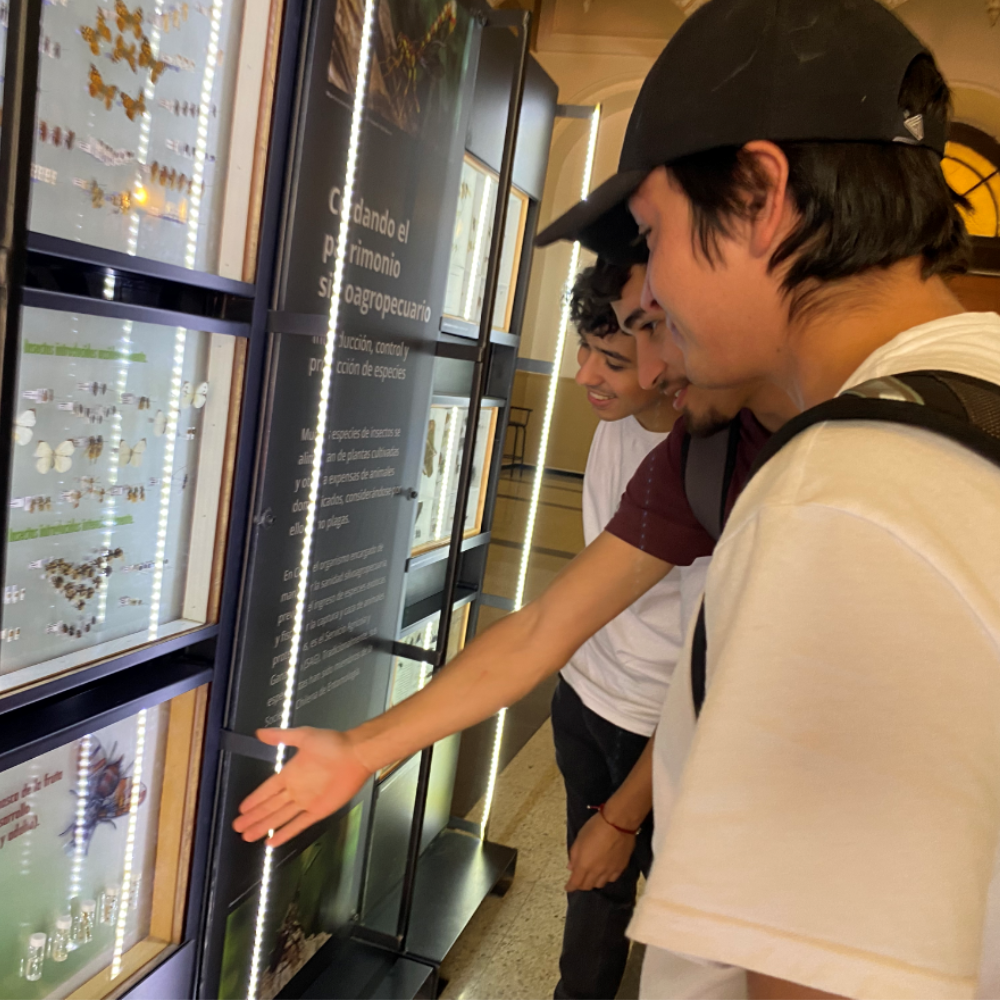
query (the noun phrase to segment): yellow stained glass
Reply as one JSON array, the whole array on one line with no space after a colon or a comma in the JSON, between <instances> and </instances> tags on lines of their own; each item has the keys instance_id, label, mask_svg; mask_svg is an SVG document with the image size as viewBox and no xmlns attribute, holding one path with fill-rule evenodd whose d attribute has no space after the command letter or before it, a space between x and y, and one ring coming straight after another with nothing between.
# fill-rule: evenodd
<instances>
[{"instance_id":1,"label":"yellow stained glass","mask_svg":"<svg viewBox=\"0 0 1000 1000\"><path fill-rule=\"evenodd\" d=\"M946 180L952 189L965 195L971 204L970 210L961 210L970 235L989 237L1000 237L1000 173L997 166L985 157L968 146L957 142L948 142L942 166Z\"/></svg>"}]
</instances>

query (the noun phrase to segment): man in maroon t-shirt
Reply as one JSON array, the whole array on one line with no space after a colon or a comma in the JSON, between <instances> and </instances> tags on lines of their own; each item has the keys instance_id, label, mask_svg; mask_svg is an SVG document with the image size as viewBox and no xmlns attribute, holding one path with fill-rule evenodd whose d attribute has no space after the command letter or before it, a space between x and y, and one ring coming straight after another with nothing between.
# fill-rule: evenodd
<instances>
[{"instance_id":1,"label":"man in maroon t-shirt","mask_svg":"<svg viewBox=\"0 0 1000 1000\"><path fill-rule=\"evenodd\" d=\"M650 453L631 481L613 521L535 600L479 635L421 691L356 729L344 733L308 728L258 731L263 742L298 747L296 755L242 803L234 828L250 841L274 832L268 842L276 847L344 805L377 770L486 718L530 692L543 679L559 671L582 644L657 583L676 565L686 565L713 552L714 539L697 520L684 492L683 454L688 425L698 434L739 416L741 429L728 505L733 503L769 430L775 430L796 411L784 393L761 384L726 390L701 390L685 382L680 354L666 331L662 312L644 311L638 306L645 273L638 266L622 274L621 296L612 303L622 329L636 338L640 384L662 386L674 396L673 404L682 414L668 437ZM597 819L607 825L607 836L626 837L644 821L651 808L651 744ZM599 885L593 858L576 857L573 880L587 889Z\"/></svg>"}]
</instances>

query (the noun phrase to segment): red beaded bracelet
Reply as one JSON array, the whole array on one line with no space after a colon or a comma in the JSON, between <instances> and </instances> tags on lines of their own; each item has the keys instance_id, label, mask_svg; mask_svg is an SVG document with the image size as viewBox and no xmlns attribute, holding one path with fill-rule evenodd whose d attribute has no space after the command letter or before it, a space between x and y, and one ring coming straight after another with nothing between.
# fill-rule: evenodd
<instances>
[{"instance_id":1,"label":"red beaded bracelet","mask_svg":"<svg viewBox=\"0 0 1000 1000\"><path fill-rule=\"evenodd\" d=\"M606 823L620 833L632 836L636 836L641 831L641 827L634 830L632 830L619 826L608 819L604 811L606 804L605 802L595 806L588 806L588 809L597 812Z\"/></svg>"}]
</instances>

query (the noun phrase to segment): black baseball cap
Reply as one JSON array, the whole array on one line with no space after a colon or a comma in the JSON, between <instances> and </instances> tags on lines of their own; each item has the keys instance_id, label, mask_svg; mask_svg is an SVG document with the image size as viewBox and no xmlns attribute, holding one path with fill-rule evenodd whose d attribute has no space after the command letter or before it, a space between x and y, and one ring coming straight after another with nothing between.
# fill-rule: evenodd
<instances>
[{"instance_id":1,"label":"black baseball cap","mask_svg":"<svg viewBox=\"0 0 1000 1000\"><path fill-rule=\"evenodd\" d=\"M709 0L680 27L652 67L640 91L625 134L618 172L538 235L535 243L541 247L563 239L575 240L615 264L639 262L647 258L626 202L652 170L691 154L761 139L776 141L895 142L926 147L944 155L946 122L899 108L898 97L903 78L914 59L929 52L907 27L876 0Z\"/></svg>"}]
</instances>

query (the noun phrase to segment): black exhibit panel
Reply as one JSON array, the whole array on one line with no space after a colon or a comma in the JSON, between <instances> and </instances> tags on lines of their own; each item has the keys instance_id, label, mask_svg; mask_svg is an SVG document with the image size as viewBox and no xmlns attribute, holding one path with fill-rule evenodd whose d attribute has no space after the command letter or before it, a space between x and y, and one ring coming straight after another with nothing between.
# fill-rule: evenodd
<instances>
[{"instance_id":1,"label":"black exhibit panel","mask_svg":"<svg viewBox=\"0 0 1000 1000\"><path fill-rule=\"evenodd\" d=\"M366 3L342 0L313 5L304 25L303 59L275 298L269 321L267 373L250 537L227 725L227 749L215 847L216 883L211 904L200 993L208 997L297 995L324 967L350 965L353 945L348 939L360 908L370 834L373 781L346 807L272 855L241 843L229 827L241 798L274 769L253 733L259 727L289 723L345 730L379 713L386 705L420 474L420 444L431 384L468 110L468 71L478 33L472 15L463 5L439 0L384 0L374 5L369 59L362 50Z\"/></svg>"}]
</instances>

